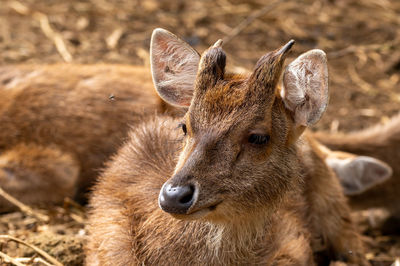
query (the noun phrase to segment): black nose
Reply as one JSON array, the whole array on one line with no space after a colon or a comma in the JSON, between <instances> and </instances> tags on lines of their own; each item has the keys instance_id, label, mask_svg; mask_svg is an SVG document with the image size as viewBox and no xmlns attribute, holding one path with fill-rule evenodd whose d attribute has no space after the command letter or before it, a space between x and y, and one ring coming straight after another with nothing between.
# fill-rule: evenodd
<instances>
[{"instance_id":1,"label":"black nose","mask_svg":"<svg viewBox=\"0 0 400 266\"><path fill-rule=\"evenodd\" d=\"M162 188L159 195L159 204L162 210L169 213L178 214L185 214L190 207L194 203L195 187L191 185L179 186L172 187L171 185L166 183Z\"/></svg>"}]
</instances>

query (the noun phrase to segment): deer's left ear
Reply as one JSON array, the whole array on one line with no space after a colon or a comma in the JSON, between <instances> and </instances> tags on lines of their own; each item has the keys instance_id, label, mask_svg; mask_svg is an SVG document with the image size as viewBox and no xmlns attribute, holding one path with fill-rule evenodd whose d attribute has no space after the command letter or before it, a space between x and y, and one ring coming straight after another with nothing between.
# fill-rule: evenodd
<instances>
[{"instance_id":1,"label":"deer's left ear","mask_svg":"<svg viewBox=\"0 0 400 266\"><path fill-rule=\"evenodd\" d=\"M303 54L287 66L283 76L283 82L284 86L281 91L281 95L285 105L292 113L296 128L303 128L314 125L315 123L319 121L327 106L329 97L328 88L328 72L326 55L322 50L314 49Z\"/></svg>"},{"instance_id":2,"label":"deer's left ear","mask_svg":"<svg viewBox=\"0 0 400 266\"><path fill-rule=\"evenodd\" d=\"M200 55L188 44L170 32L159 28L154 30L152 35L150 49L151 70L154 84L158 93L162 99L173 106L182 107L189 107L193 95L194 85L200 59Z\"/></svg>"}]
</instances>

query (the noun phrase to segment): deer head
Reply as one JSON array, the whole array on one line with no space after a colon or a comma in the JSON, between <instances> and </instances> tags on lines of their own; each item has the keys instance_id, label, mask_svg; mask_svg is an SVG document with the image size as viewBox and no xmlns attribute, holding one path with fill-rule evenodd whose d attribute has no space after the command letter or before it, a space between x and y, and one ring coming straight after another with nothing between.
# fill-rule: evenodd
<instances>
[{"instance_id":1,"label":"deer head","mask_svg":"<svg viewBox=\"0 0 400 266\"><path fill-rule=\"evenodd\" d=\"M319 120L327 105L328 99L327 66L325 53L320 50L312 50L301 55L285 69L283 77L283 89L278 87L285 58L295 41L290 41L280 48L261 57L250 75L236 75L225 73L226 56L221 47L222 42L218 41L200 56L194 49L171 33L162 29L157 29L153 32L151 46L151 65L154 83L159 95L169 104L189 108L180 125L184 139L183 146L173 175L164 184L159 195L159 204L162 209L178 218L185 219L202 218L215 221L227 221L251 213L260 208L272 210L286 192L299 186L301 177L295 143L306 127L313 125Z\"/></svg>"}]
</instances>

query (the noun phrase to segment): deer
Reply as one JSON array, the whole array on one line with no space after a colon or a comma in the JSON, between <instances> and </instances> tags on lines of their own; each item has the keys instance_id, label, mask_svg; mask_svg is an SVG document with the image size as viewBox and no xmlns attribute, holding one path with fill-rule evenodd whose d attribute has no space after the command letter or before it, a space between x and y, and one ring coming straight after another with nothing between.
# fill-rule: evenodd
<instances>
[{"instance_id":1,"label":"deer","mask_svg":"<svg viewBox=\"0 0 400 266\"><path fill-rule=\"evenodd\" d=\"M231 74L225 72L226 56L220 39L201 55L189 45L165 29L154 29L151 40L151 67L154 84L160 97L170 104L188 110L182 118L157 116L133 129L125 143L109 162L95 185L89 202L88 243L85 249L87 265L314 265L317 259L317 253L324 252L332 260L343 260L356 265L369 265L364 256L362 243L350 216L350 211L338 179L325 162L320 146L307 129L320 119L328 104L328 73L326 55L322 50L314 49L299 56L284 69L283 63L295 41L290 41L280 48L261 57L250 74ZM283 87L278 85L283 71Z\"/></svg>"},{"instance_id":2,"label":"deer","mask_svg":"<svg viewBox=\"0 0 400 266\"><path fill-rule=\"evenodd\" d=\"M345 194L349 197L349 202L352 208L359 210L378 207L387 209L390 213L391 217L387 225L396 225L395 231L399 232L400 210L400 199L398 191L400 191L400 167L398 163L400 159L399 146L400 148L400 115L396 115L384 124L379 124L359 131L355 131L347 133L337 133L333 134L326 132L317 132L313 133L314 137L321 143L327 146L325 153L326 160L328 164L336 173L343 185ZM377 167L373 173L380 173L378 177L360 178L351 173L350 174L345 170L347 165L355 161L355 158L350 154L358 154L364 156L370 156L380 160L386 163L386 167ZM361 166L357 172L366 171Z\"/></svg>"},{"instance_id":3,"label":"deer","mask_svg":"<svg viewBox=\"0 0 400 266\"><path fill-rule=\"evenodd\" d=\"M53 65L14 65L0 66L0 187L22 202L34 206L51 206L55 204L62 204L66 197L84 201L88 187L93 183L104 163L118 148L123 142L129 129L146 118L148 114L168 112L173 113L173 108L169 108L156 94L152 84L149 70L142 66L114 65L97 65L55 64ZM9 211L16 208L0 197L0 211Z\"/></svg>"},{"instance_id":4,"label":"deer","mask_svg":"<svg viewBox=\"0 0 400 266\"><path fill-rule=\"evenodd\" d=\"M174 107L166 103L155 93L150 73L146 67L138 66L104 64L94 65L63 64L51 65L22 65L0 66L0 187L24 203L34 206L47 207L63 203L65 198L74 198L82 203L86 202L87 193L104 164L123 142L129 129L153 113L167 113L173 116L182 116L187 109ZM0 198L0 212L11 211L16 207ZM369 163L365 170L374 165Z\"/></svg>"}]
</instances>

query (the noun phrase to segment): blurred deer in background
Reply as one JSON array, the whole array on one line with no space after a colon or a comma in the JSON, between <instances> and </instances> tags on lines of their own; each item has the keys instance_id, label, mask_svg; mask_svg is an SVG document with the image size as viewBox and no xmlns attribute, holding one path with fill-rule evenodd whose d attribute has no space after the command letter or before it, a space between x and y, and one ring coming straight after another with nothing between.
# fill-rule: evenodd
<instances>
[{"instance_id":1,"label":"blurred deer in background","mask_svg":"<svg viewBox=\"0 0 400 266\"><path fill-rule=\"evenodd\" d=\"M89 66L60 64L43 66L32 65L0 66L0 187L23 202L34 205L62 203L65 197L73 197L79 188L81 197L86 189L93 181L105 161L123 142L130 127L141 121L146 114L165 111L167 107L158 97L151 82L151 75L145 67L102 65ZM0 197L0 211L11 210L12 206Z\"/></svg>"},{"instance_id":2,"label":"blurred deer in background","mask_svg":"<svg viewBox=\"0 0 400 266\"><path fill-rule=\"evenodd\" d=\"M182 114L182 110L170 106L160 99L154 90L150 74L146 68L120 65L76 65L59 64L46 66L32 65L0 66L0 186L21 201L31 205L51 205L63 202L65 197L77 197L84 200L84 192L92 183L103 164L117 149L124 140L129 128L146 117L150 113L166 111L170 114ZM165 76L160 83L165 89L178 83L187 87L194 86L194 75L200 56L192 48L187 46L192 62L197 62L184 70L193 77L187 80L185 76L178 77L168 69L159 73ZM0 198L0 211L13 210L13 206ZM188 90L181 100L190 99L192 91Z\"/></svg>"},{"instance_id":3,"label":"blurred deer in background","mask_svg":"<svg viewBox=\"0 0 400 266\"><path fill-rule=\"evenodd\" d=\"M326 57L322 50L312 50L299 56L284 70L282 90L278 87L284 60L294 41L290 42L278 50L265 54L257 63L253 72L248 75L233 75L225 73L225 56L219 41L202 55L199 61L194 50L174 35L162 29L156 29L152 35L151 56L153 79L159 95L171 105L189 108L183 119L176 120L166 117L157 117L132 131L129 140L113 159L99 179L90 202L91 208L87 265L177 265L233 265L239 264L288 265L314 265L313 252L319 251L320 245L329 253L331 259L342 259L358 265L367 265L360 240L351 220L349 209L337 178L325 163L317 142L304 130L318 121L324 112L328 102L328 77Z\"/></svg>"},{"instance_id":4,"label":"blurred deer in background","mask_svg":"<svg viewBox=\"0 0 400 266\"><path fill-rule=\"evenodd\" d=\"M399 114L383 125L378 125L359 131L343 134L331 134L317 131L314 135L319 141L333 150L344 151L366 156L372 156L385 162L393 169L393 175L391 179L383 178L378 179L370 178L361 180L353 175L343 170L343 167L351 161L341 152L328 152L327 163L335 170L345 187L345 192L349 197L351 206L357 209L362 209L376 207L380 207L387 208L392 215L392 219L389 224L397 225L397 232L400 232L400 146L400 116ZM381 168L375 168L377 172L381 172L383 177L388 176L389 172L385 175L385 169ZM364 188L362 187L365 182L372 184ZM366 171L360 167L358 172Z\"/></svg>"}]
</instances>

